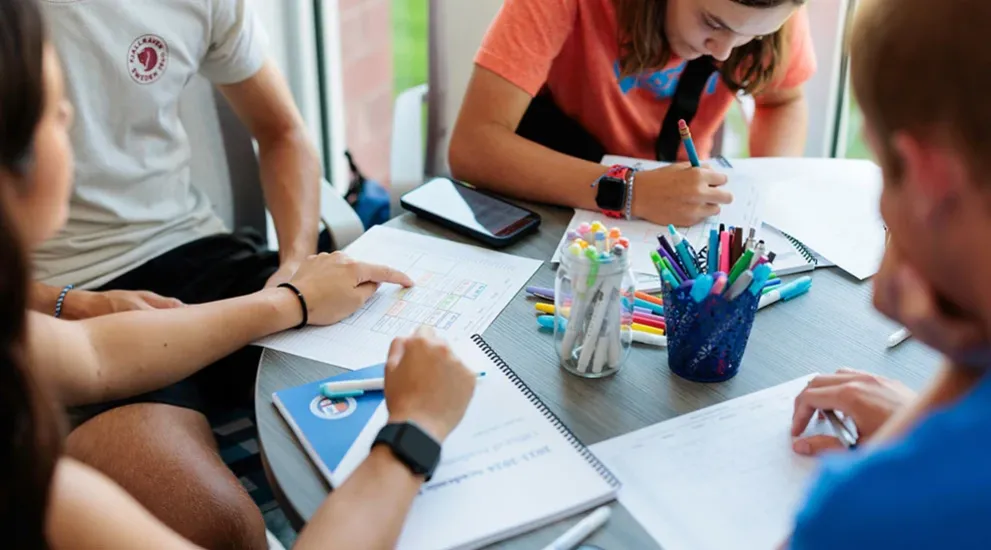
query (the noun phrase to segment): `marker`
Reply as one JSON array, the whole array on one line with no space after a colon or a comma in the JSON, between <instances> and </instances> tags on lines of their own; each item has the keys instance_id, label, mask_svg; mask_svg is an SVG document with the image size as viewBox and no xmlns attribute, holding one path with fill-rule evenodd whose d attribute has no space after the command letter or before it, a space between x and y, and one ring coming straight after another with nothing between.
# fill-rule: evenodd
<instances>
[{"instance_id":1,"label":"marker","mask_svg":"<svg viewBox=\"0 0 991 550\"><path fill-rule=\"evenodd\" d=\"M666 330L666 321L657 321L653 315L649 317L634 313L633 318L634 323L648 327L660 330Z\"/></svg>"},{"instance_id":2,"label":"marker","mask_svg":"<svg viewBox=\"0 0 991 550\"><path fill-rule=\"evenodd\" d=\"M728 278L726 274L722 272L718 272L715 277L710 293L713 295L721 295L725 289L728 281Z\"/></svg>"},{"instance_id":3,"label":"marker","mask_svg":"<svg viewBox=\"0 0 991 550\"><path fill-rule=\"evenodd\" d=\"M555 306L552 304L538 303L534 305L537 312L548 314L555 314ZM562 313L567 316L570 311L570 308L565 308Z\"/></svg>"},{"instance_id":4,"label":"marker","mask_svg":"<svg viewBox=\"0 0 991 550\"><path fill-rule=\"evenodd\" d=\"M584 239L587 234L591 231L591 225L586 222L582 222L576 230L579 235Z\"/></svg>"},{"instance_id":5,"label":"marker","mask_svg":"<svg viewBox=\"0 0 991 550\"><path fill-rule=\"evenodd\" d=\"M691 134L690 130L685 120L682 119L678 121L679 132L690 162L692 166L698 168L700 164L698 156Z\"/></svg>"},{"instance_id":6,"label":"marker","mask_svg":"<svg viewBox=\"0 0 991 550\"><path fill-rule=\"evenodd\" d=\"M532 286L527 286L525 290L529 294L534 296L540 298L553 301L555 296L554 289L542 287Z\"/></svg>"},{"instance_id":7,"label":"marker","mask_svg":"<svg viewBox=\"0 0 991 550\"><path fill-rule=\"evenodd\" d=\"M659 306L655 304L648 302L638 298L635 298L634 302L634 306L643 308L648 309L658 315L663 315L664 311L663 306Z\"/></svg>"},{"instance_id":8,"label":"marker","mask_svg":"<svg viewBox=\"0 0 991 550\"><path fill-rule=\"evenodd\" d=\"M701 303L709 294L713 286L714 281L712 276L707 274L699 276L695 281L690 294L693 300L697 303Z\"/></svg>"},{"instance_id":9,"label":"marker","mask_svg":"<svg viewBox=\"0 0 991 550\"><path fill-rule=\"evenodd\" d=\"M663 301L662 299L639 291L635 291L635 297L645 301L650 302L654 304L659 306L663 306Z\"/></svg>"},{"instance_id":10,"label":"marker","mask_svg":"<svg viewBox=\"0 0 991 550\"><path fill-rule=\"evenodd\" d=\"M760 261L764 256L766 252L766 246L764 241L759 241L754 249L754 253L750 262L749 269L753 270L757 265L759 263L765 263Z\"/></svg>"},{"instance_id":11,"label":"marker","mask_svg":"<svg viewBox=\"0 0 991 550\"><path fill-rule=\"evenodd\" d=\"M757 296L762 290L771 272L771 267L765 264L756 268L756 269L752 271L753 277L753 281L749 287L749 291L753 296Z\"/></svg>"},{"instance_id":12,"label":"marker","mask_svg":"<svg viewBox=\"0 0 991 550\"><path fill-rule=\"evenodd\" d=\"M730 233L724 230L720 234L719 257L719 264L718 269L720 272L727 273L730 271Z\"/></svg>"},{"instance_id":13,"label":"marker","mask_svg":"<svg viewBox=\"0 0 991 550\"><path fill-rule=\"evenodd\" d=\"M662 267L661 276L664 282L671 286L673 288L677 288L680 283L671 271L665 267Z\"/></svg>"},{"instance_id":14,"label":"marker","mask_svg":"<svg viewBox=\"0 0 991 550\"><path fill-rule=\"evenodd\" d=\"M739 297L742 293L748 289L753 280L753 272L746 270L737 278L735 282L731 284L729 289L726 294L727 300L732 301Z\"/></svg>"},{"instance_id":15,"label":"marker","mask_svg":"<svg viewBox=\"0 0 991 550\"><path fill-rule=\"evenodd\" d=\"M633 335L633 342L645 345L660 347L667 347L667 340L666 336L645 333L643 332L634 330L632 333Z\"/></svg>"},{"instance_id":16,"label":"marker","mask_svg":"<svg viewBox=\"0 0 991 550\"><path fill-rule=\"evenodd\" d=\"M729 280L729 285L732 286L741 274L749 269L750 261L753 255L753 250L748 250L743 253L734 265L728 276ZM770 268L768 268L768 272L770 272Z\"/></svg>"},{"instance_id":17,"label":"marker","mask_svg":"<svg viewBox=\"0 0 991 550\"><path fill-rule=\"evenodd\" d=\"M805 276L789 283L775 288L761 297L758 308L762 309L780 301L787 301L804 294L808 292L812 284L812 278Z\"/></svg>"},{"instance_id":18,"label":"marker","mask_svg":"<svg viewBox=\"0 0 991 550\"><path fill-rule=\"evenodd\" d=\"M369 378L371 379L353 380L334 382L328 382L320 385L320 394L327 398L334 399L348 397L357 397L371 391L383 391L385 383L385 378ZM483 378L486 374L484 371L476 374L477 378Z\"/></svg>"},{"instance_id":19,"label":"marker","mask_svg":"<svg viewBox=\"0 0 991 550\"><path fill-rule=\"evenodd\" d=\"M680 280L684 280L688 278L687 273L681 268L680 263L676 260L675 256L673 256L662 247L657 250L657 251L662 258L667 259L670 266L667 268L672 270L675 275L677 275Z\"/></svg>"},{"instance_id":20,"label":"marker","mask_svg":"<svg viewBox=\"0 0 991 550\"><path fill-rule=\"evenodd\" d=\"M597 231L594 236L594 241L596 250L601 253L606 251L607 241L607 235L605 231Z\"/></svg>"},{"instance_id":21,"label":"marker","mask_svg":"<svg viewBox=\"0 0 991 550\"><path fill-rule=\"evenodd\" d=\"M711 274L718 271L719 241L719 235L716 229L711 229L709 235L707 259L708 261L707 272Z\"/></svg>"},{"instance_id":22,"label":"marker","mask_svg":"<svg viewBox=\"0 0 991 550\"><path fill-rule=\"evenodd\" d=\"M674 277L678 282L678 284L674 286L679 286L689 279L686 277L681 277L678 271L673 265L667 258L663 258L662 263L665 268L668 272L672 273Z\"/></svg>"},{"instance_id":23,"label":"marker","mask_svg":"<svg viewBox=\"0 0 991 550\"><path fill-rule=\"evenodd\" d=\"M608 506L604 506L597 509L574 526L543 549L546 550L570 550L577 546L590 535L606 523L611 515L611 511Z\"/></svg>"},{"instance_id":24,"label":"marker","mask_svg":"<svg viewBox=\"0 0 991 550\"><path fill-rule=\"evenodd\" d=\"M556 318L559 326L558 327L564 331L567 327L567 319L564 317L557 317L553 315L542 315L537 317L538 324L541 328L550 329L554 329L554 324Z\"/></svg>"},{"instance_id":25,"label":"marker","mask_svg":"<svg viewBox=\"0 0 991 550\"><path fill-rule=\"evenodd\" d=\"M675 249L683 263L690 278L695 279L699 274L697 266L694 258L689 251L687 246L687 242L677 231L673 225L669 225L668 228L671 234Z\"/></svg>"},{"instance_id":26,"label":"marker","mask_svg":"<svg viewBox=\"0 0 991 550\"><path fill-rule=\"evenodd\" d=\"M911 337L910 331L906 328L902 328L889 336L887 342L887 348L892 348L896 347Z\"/></svg>"},{"instance_id":27,"label":"marker","mask_svg":"<svg viewBox=\"0 0 991 550\"><path fill-rule=\"evenodd\" d=\"M743 229L740 227L735 227L732 242L731 263L735 264L743 254L744 248Z\"/></svg>"},{"instance_id":28,"label":"marker","mask_svg":"<svg viewBox=\"0 0 991 550\"><path fill-rule=\"evenodd\" d=\"M774 279L772 280L768 280L764 285L763 290L766 291L774 287L782 284L782 279ZM766 264L760 264L763 265L768 265Z\"/></svg>"},{"instance_id":29,"label":"marker","mask_svg":"<svg viewBox=\"0 0 991 550\"><path fill-rule=\"evenodd\" d=\"M589 259L591 266L587 280L587 288L594 288L597 279L599 268L599 257L595 250L591 248L585 249L585 256Z\"/></svg>"},{"instance_id":30,"label":"marker","mask_svg":"<svg viewBox=\"0 0 991 550\"><path fill-rule=\"evenodd\" d=\"M665 334L663 330L648 326L638 323L634 323L631 325L634 331L638 331L645 332L651 334L662 336Z\"/></svg>"}]
</instances>

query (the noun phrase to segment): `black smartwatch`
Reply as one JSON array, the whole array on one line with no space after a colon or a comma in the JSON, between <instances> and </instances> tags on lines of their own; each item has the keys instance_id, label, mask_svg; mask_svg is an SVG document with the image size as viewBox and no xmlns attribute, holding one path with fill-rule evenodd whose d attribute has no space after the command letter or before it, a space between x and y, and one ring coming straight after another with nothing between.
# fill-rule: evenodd
<instances>
[{"instance_id":1,"label":"black smartwatch","mask_svg":"<svg viewBox=\"0 0 991 550\"><path fill-rule=\"evenodd\" d=\"M625 218L626 202L626 197L628 190L627 177L631 169L625 166L615 165L610 168L608 172L597 180L595 184L597 189L596 196L596 203L601 212L610 218Z\"/></svg>"},{"instance_id":2,"label":"black smartwatch","mask_svg":"<svg viewBox=\"0 0 991 550\"><path fill-rule=\"evenodd\" d=\"M408 422L387 424L377 435L372 445L372 449L380 444L388 446L396 458L406 465L415 475L424 475L426 482L430 480L440 461L441 449L440 443L413 422Z\"/></svg>"}]
</instances>

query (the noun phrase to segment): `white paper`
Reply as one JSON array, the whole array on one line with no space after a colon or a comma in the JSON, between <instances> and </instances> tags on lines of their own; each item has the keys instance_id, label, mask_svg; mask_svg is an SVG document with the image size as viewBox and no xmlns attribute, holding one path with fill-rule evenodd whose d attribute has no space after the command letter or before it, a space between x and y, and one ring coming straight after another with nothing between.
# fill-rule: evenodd
<instances>
[{"instance_id":1,"label":"white paper","mask_svg":"<svg viewBox=\"0 0 991 550\"><path fill-rule=\"evenodd\" d=\"M456 341L484 331L539 268L542 262L376 225L345 250L349 255L358 260L389 265L408 274L417 284L409 290L395 285L383 285L362 308L342 322L328 327L308 327L298 331L290 330L263 339L256 344L353 370L384 362L391 342L395 337L408 335L421 325L429 325L448 341Z\"/></svg>"},{"instance_id":2,"label":"white paper","mask_svg":"<svg viewBox=\"0 0 991 550\"><path fill-rule=\"evenodd\" d=\"M487 372L478 382L475 393L464 418L443 446L441 462L431 481L421 489L406 520L397 548L421 550L480 547L578 513L613 499L615 491L551 422L472 341L463 341L455 347L456 353L470 369ZM339 487L365 458L376 434L387 421L388 414L383 404L332 475L331 484Z\"/></svg>"},{"instance_id":3,"label":"white paper","mask_svg":"<svg viewBox=\"0 0 991 550\"><path fill-rule=\"evenodd\" d=\"M591 449L621 481L620 501L665 550L775 549L789 534L816 460L797 455L792 451L790 431L794 399L806 385L810 376L701 410L594 445ZM833 433L827 423L815 420L809 433Z\"/></svg>"},{"instance_id":4,"label":"white paper","mask_svg":"<svg viewBox=\"0 0 991 550\"><path fill-rule=\"evenodd\" d=\"M879 167L870 161L827 159L747 159L733 161L736 169L761 180L762 211L765 222L791 235L838 266L861 280L873 276L877 271L884 253L885 243L884 225L879 212L879 200L882 188L882 177Z\"/></svg>"}]
</instances>

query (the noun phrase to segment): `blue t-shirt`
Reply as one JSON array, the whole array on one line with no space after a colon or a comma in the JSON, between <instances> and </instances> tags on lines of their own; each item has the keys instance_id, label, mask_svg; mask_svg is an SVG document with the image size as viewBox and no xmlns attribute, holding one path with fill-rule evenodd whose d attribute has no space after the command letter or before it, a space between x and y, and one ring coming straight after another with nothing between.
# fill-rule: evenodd
<instances>
[{"instance_id":1,"label":"blue t-shirt","mask_svg":"<svg viewBox=\"0 0 991 550\"><path fill-rule=\"evenodd\" d=\"M791 546L792 550L889 548L896 549L934 549L991 548L991 376L986 376L964 399L952 406L935 411L901 440L869 452L833 457L824 461L821 472L796 520Z\"/></svg>"}]
</instances>

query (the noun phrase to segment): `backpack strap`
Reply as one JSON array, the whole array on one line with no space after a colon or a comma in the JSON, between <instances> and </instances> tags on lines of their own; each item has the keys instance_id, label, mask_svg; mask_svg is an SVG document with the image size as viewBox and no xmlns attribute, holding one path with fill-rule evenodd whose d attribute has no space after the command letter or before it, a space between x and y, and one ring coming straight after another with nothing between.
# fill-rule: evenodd
<instances>
[{"instance_id":1,"label":"backpack strap","mask_svg":"<svg viewBox=\"0 0 991 550\"><path fill-rule=\"evenodd\" d=\"M656 158L660 161L673 162L677 159L677 154L681 143L678 122L683 119L690 124L696 114L706 85L716 69L713 59L709 56L704 56L688 62L680 77L679 82L664 120L655 145Z\"/></svg>"}]
</instances>

